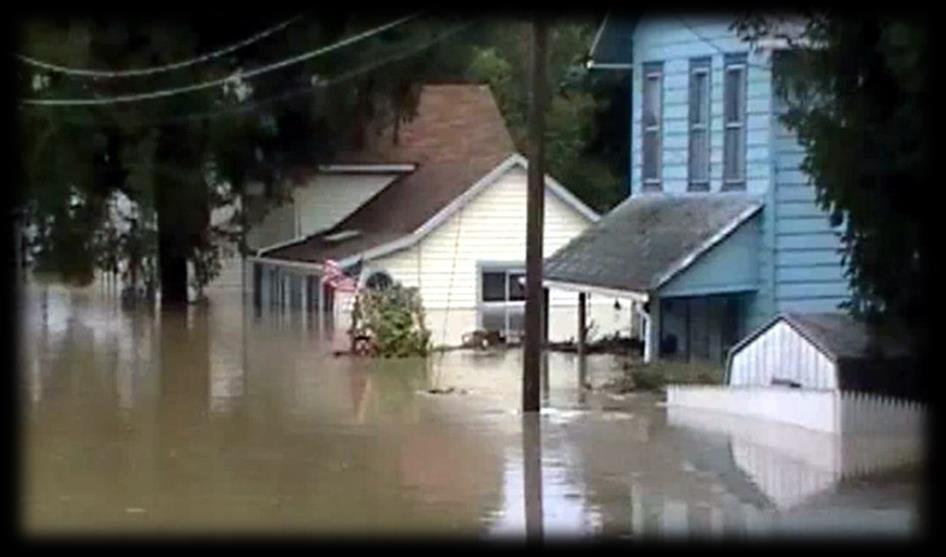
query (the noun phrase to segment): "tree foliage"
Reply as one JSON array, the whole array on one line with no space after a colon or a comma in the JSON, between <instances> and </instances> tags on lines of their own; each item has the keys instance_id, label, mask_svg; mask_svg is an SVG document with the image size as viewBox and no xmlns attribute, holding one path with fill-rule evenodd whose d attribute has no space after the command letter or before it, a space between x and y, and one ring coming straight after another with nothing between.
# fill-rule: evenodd
<instances>
[{"instance_id":1,"label":"tree foliage","mask_svg":"<svg viewBox=\"0 0 946 557\"><path fill-rule=\"evenodd\" d=\"M925 109L927 89L928 30L921 18L881 15L871 11L843 16L829 11L807 14L796 34L787 34L794 47L776 59L776 89L788 105L783 124L795 131L806 152L801 167L812 177L820 205L831 212L836 223L844 223L843 248L848 275L855 294L852 310L876 321L885 321L909 331L920 332L925 307L932 298L926 278L931 256L929 252L930 215L925 188L929 149ZM750 15L737 26L749 40L785 27L783 20Z\"/></svg>"},{"instance_id":2,"label":"tree foliage","mask_svg":"<svg viewBox=\"0 0 946 557\"><path fill-rule=\"evenodd\" d=\"M353 45L252 79L242 79L242 72L281 60L397 18L401 14L377 14L368 18L342 12L331 17L304 17L271 36L212 61L145 76L96 79L20 66L17 84L21 98L97 98L154 91L226 78L224 85L173 96L98 106L20 106L19 126L24 194L18 201L34 228L33 256L38 266L81 284L92 280L94 266L113 271L117 265L140 270L142 282L159 280L164 301L186 299L188 273L198 290L218 273L220 258L230 246L246 251L241 231L263 218L268 209L289 199L296 169L326 162L340 149L356 147L374 130L412 117L420 84L430 81L484 80L490 83L520 151L527 152L526 117L529 99L530 31L528 21L458 17L422 17ZM628 119L613 110L626 104L626 96L615 101L613 77L590 76L582 64L597 22L592 19L556 22L550 35L550 81L553 94L548 115L548 171L592 206L603 211L621 199L620 183L627 156L627 129L613 126ZM105 17L40 18L23 21L18 50L28 56L69 67L124 70L179 62L236 42L272 23L234 15L222 26L218 15L196 15L187 20ZM140 212L135 230L115 231L109 221L117 194L131 199ZM223 207L238 207L224 223L211 217ZM250 184L262 184L261 196L249 191ZM142 241L153 241L153 249L142 251Z\"/></svg>"},{"instance_id":3,"label":"tree foliage","mask_svg":"<svg viewBox=\"0 0 946 557\"><path fill-rule=\"evenodd\" d=\"M546 113L546 165L548 173L560 181L587 204L599 211L607 211L623 198L629 145L627 106L629 78L624 74L590 73L583 64L599 22L595 17L556 19L550 26L548 45L548 75L550 97ZM528 153L528 112L531 87L531 29L529 21L498 20L483 45L475 48L467 73L470 78L490 83L518 151Z\"/></svg>"},{"instance_id":4,"label":"tree foliage","mask_svg":"<svg viewBox=\"0 0 946 557\"><path fill-rule=\"evenodd\" d=\"M175 302L186 296L187 262L191 264L198 288L217 272L221 246L227 241L240 243L239 229L264 215L266 207L286 199L294 168L326 162L336 150L358 144L368 132L367 123L409 117L416 101L416 87L430 76L450 72L467 48L462 32L452 35L453 45L421 55L445 30L456 31L460 20L442 17L417 19L347 48L248 80L241 79L241 71L276 62L399 17L392 14L364 18L344 13L333 17L306 17L267 38L213 61L140 77L96 79L22 67L17 85L23 98L94 98L152 91L229 78L223 86L160 98L98 106L20 106L19 130L23 149L24 196L17 201L26 209L36 233L34 255L40 268L47 268L79 283L91 280L94 263L113 265L116 254L92 253L114 251L119 244L108 240L106 219L111 193L122 192L146 213L153 213L163 299ZM195 16L188 21L111 18L34 19L22 25L19 50L27 55L68 67L118 69L149 67L188 59L256 33L261 25L257 19L232 17L222 26L218 17ZM262 210L252 211L245 204L220 226L211 226L212 211L244 198L245 188L252 182L263 183Z\"/></svg>"}]
</instances>

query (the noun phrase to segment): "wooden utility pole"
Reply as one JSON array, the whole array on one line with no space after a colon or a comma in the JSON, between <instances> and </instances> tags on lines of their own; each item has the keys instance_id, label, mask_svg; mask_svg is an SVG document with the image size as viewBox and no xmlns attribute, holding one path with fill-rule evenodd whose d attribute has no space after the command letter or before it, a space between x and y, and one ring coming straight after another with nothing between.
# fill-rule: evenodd
<instances>
[{"instance_id":1,"label":"wooden utility pole","mask_svg":"<svg viewBox=\"0 0 946 557\"><path fill-rule=\"evenodd\" d=\"M544 115L547 85L546 80L547 55L546 50L546 24L538 13L533 19L532 89L529 118L529 143L527 221L525 335L523 366L523 412L539 411L540 389L541 341L543 330L543 289L542 282L544 198Z\"/></svg>"}]
</instances>

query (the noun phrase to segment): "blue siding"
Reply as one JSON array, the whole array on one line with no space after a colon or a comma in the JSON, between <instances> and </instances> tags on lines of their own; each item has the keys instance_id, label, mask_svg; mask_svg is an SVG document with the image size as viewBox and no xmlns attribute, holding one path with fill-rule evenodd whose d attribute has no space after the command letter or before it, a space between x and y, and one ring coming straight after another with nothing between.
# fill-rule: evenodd
<instances>
[{"instance_id":1,"label":"blue siding","mask_svg":"<svg viewBox=\"0 0 946 557\"><path fill-rule=\"evenodd\" d=\"M632 194L641 193L641 169L642 159L640 129L641 110L642 64L651 61L663 62L663 80L661 146L662 162L661 171L663 192L686 192L688 183L688 148L689 62L691 58L709 56L711 61L710 109L710 191L720 191L722 185L723 107L723 53L749 52L748 46L729 30L731 19L719 16L670 16L641 18L634 32L634 62L631 99L632 136L631 141L630 185ZM771 181L770 100L772 85L766 57L750 54L746 91L747 128L746 191L760 194L768 191Z\"/></svg>"},{"instance_id":2,"label":"blue siding","mask_svg":"<svg viewBox=\"0 0 946 557\"><path fill-rule=\"evenodd\" d=\"M677 16L640 18L633 32L633 64L631 98L630 194L641 194L641 107L642 65L646 62L663 62L661 149L661 179L663 192L686 193L688 182L688 145L689 59L709 56L711 60L710 107L710 191L721 190L723 157L723 53L749 52L746 100L746 190L763 196L765 204L762 214L727 240L729 246L743 246L753 242L759 248L752 258L723 244L718 252L710 252L660 290L660 297L693 296L742 288L747 275L755 276L756 291L746 295L744 324L750 331L768 322L778 311L833 311L851 295L841 262L840 231L830 225L828 215L817 203L815 189L801 167L805 152L794 136L779 123L776 115L781 109L774 93L768 51L753 53L729 28L732 18L721 16ZM745 267L751 259L754 270L749 274Z\"/></svg>"},{"instance_id":3,"label":"blue siding","mask_svg":"<svg viewBox=\"0 0 946 557\"><path fill-rule=\"evenodd\" d=\"M756 290L759 282L759 266L758 261L761 218L757 215L742 225L727 238L701 257L683 272L672 279L660 290L659 295L663 297L700 295L710 293Z\"/></svg>"},{"instance_id":4,"label":"blue siding","mask_svg":"<svg viewBox=\"0 0 946 557\"><path fill-rule=\"evenodd\" d=\"M840 230L831 226L828 215L817 203L816 191L809 178L800 168L804 155L803 149L792 134L776 120L782 108L780 100L773 97L773 143L775 147L774 172L774 211L769 212L775 232L774 270L775 278L775 303L777 311L833 311L839 304L851 295L842 264Z\"/></svg>"}]
</instances>

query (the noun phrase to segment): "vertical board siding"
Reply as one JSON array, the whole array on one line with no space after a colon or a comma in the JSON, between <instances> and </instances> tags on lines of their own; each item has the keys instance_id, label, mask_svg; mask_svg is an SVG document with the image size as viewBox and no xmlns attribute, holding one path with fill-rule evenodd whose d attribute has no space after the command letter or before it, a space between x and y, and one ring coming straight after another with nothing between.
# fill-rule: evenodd
<instances>
[{"instance_id":1,"label":"vertical board siding","mask_svg":"<svg viewBox=\"0 0 946 557\"><path fill-rule=\"evenodd\" d=\"M770 386L773 379L787 380L799 383L803 388L816 389L837 389L836 369L832 361L786 323L781 320L732 355L729 384L733 386Z\"/></svg>"}]
</instances>

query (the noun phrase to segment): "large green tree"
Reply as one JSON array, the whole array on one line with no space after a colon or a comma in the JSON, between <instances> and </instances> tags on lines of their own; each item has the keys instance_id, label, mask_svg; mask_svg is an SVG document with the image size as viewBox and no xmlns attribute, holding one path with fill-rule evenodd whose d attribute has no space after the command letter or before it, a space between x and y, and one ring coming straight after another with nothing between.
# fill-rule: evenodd
<instances>
[{"instance_id":1,"label":"large green tree","mask_svg":"<svg viewBox=\"0 0 946 557\"><path fill-rule=\"evenodd\" d=\"M802 168L811 175L821 205L832 213L836 223L844 223L843 252L855 298L852 311L910 333L915 340L924 338L924 315L934 295L928 277L931 264L932 212L927 168L930 152L927 105L929 60L929 37L926 23L919 17L882 14L869 10L855 14L820 11L797 19L793 27L788 20L754 15L745 17L736 25L750 42L762 35L783 34L792 47L776 56L776 89L788 106L782 122L796 133L805 150Z\"/></svg>"},{"instance_id":2,"label":"large green tree","mask_svg":"<svg viewBox=\"0 0 946 557\"><path fill-rule=\"evenodd\" d=\"M469 38L460 33L461 19L420 17L353 45L252 79L241 79L240 72L282 60L399 17L393 14L368 18L342 14L334 17L304 17L262 40L211 61L140 76L92 78L22 66L19 87L22 98L99 98L168 89L230 77L226 85L153 99L89 106L21 106L19 127L23 156L24 195L19 201L27 210L38 234L35 253L39 267L84 284L91 280L94 262L115 260L95 252L140 244L134 241L117 242L108 229L109 200L118 191L154 217L162 301L170 305L187 301L187 261L192 263L203 281L213 276L213 262L223 240L210 225L211 210L240 197L249 182L263 182L268 203L284 199L290 171L296 166L310 166L330 158L334 150L362 140L369 121L403 118L411 113L418 84L433 76L461 72ZM224 26L217 15L179 20L100 18L35 19L24 22L19 50L29 56L66 67L111 70L159 66L190 59L256 33L262 25L258 18L230 16ZM438 49L428 48L450 33L451 43ZM248 224L248 210L234 214L233 219Z\"/></svg>"}]
</instances>

